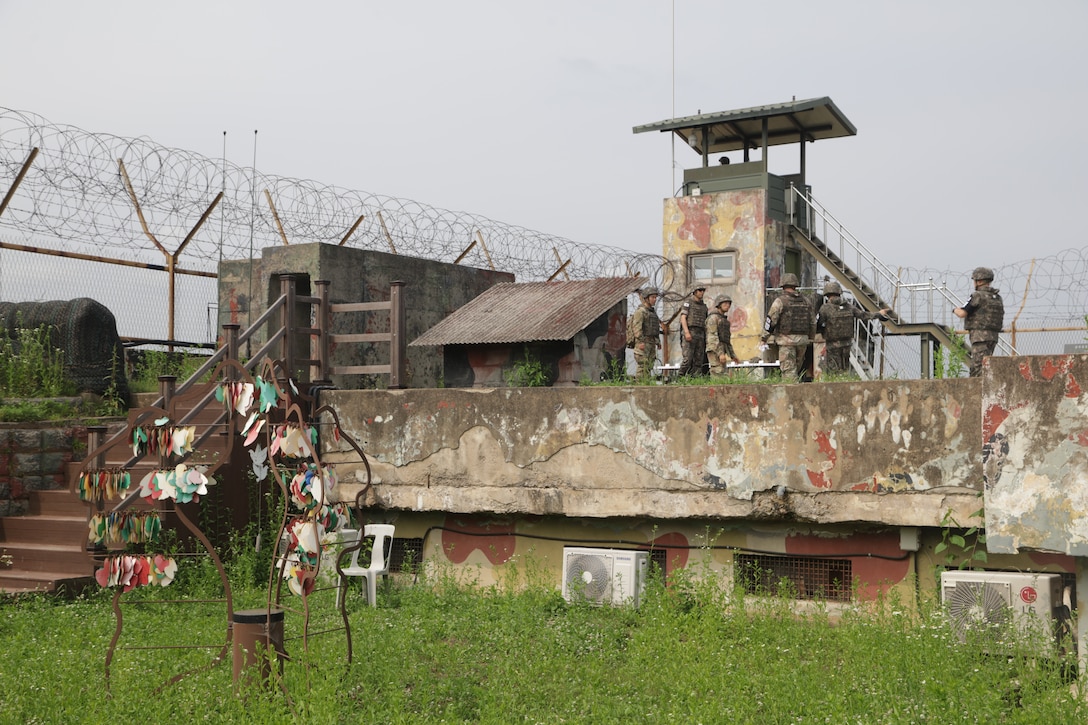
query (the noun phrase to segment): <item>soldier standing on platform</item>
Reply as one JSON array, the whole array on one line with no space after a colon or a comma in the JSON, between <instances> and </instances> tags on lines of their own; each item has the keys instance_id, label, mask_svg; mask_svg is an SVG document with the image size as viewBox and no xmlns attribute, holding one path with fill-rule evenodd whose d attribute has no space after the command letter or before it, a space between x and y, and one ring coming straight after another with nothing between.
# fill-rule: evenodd
<instances>
[{"instance_id":1,"label":"soldier standing on platform","mask_svg":"<svg viewBox=\"0 0 1088 725\"><path fill-rule=\"evenodd\" d=\"M979 266L971 274L975 289L967 303L962 307L954 308L954 314L964 320L964 329L969 331L971 346L969 375L974 378L981 374L983 358L993 354L1003 325L1004 311L1003 301L997 289L990 286L995 276L991 269Z\"/></svg>"},{"instance_id":2,"label":"soldier standing on platform","mask_svg":"<svg viewBox=\"0 0 1088 725\"><path fill-rule=\"evenodd\" d=\"M683 302L680 313L682 361L677 375L700 376L707 374L706 341L706 321L708 314L708 309L703 299L706 289L705 285L698 285L693 288L690 299Z\"/></svg>"},{"instance_id":3,"label":"soldier standing on platform","mask_svg":"<svg viewBox=\"0 0 1088 725\"><path fill-rule=\"evenodd\" d=\"M640 383L650 382L653 378L653 370L657 354L658 338L662 331L660 319L657 314L655 307L658 296L658 290L651 288L645 288L639 291L642 302L633 314L628 327L629 346L632 347L635 360L637 364L637 377Z\"/></svg>"},{"instance_id":4,"label":"soldier standing on platform","mask_svg":"<svg viewBox=\"0 0 1088 725\"><path fill-rule=\"evenodd\" d=\"M772 335L778 347L778 359L783 379L788 382L799 380L800 366L814 331L815 319L813 307L797 290L799 283L797 276L792 273L787 273L782 276L781 285L783 292L772 304L765 320L761 341L766 345Z\"/></svg>"},{"instance_id":5,"label":"soldier standing on platform","mask_svg":"<svg viewBox=\"0 0 1088 725\"><path fill-rule=\"evenodd\" d=\"M732 301L728 295L719 295L714 301L713 310L708 317L706 322L707 336L707 355L710 371L713 375L720 375L725 373L727 363L731 361L735 364L740 363L731 343L731 332L728 314Z\"/></svg>"},{"instance_id":6,"label":"soldier standing on platform","mask_svg":"<svg viewBox=\"0 0 1088 725\"><path fill-rule=\"evenodd\" d=\"M888 309L883 309L873 314L843 300L841 287L838 282L829 281L825 283L823 293L828 298L818 311L816 319L816 331L823 335L826 345L825 371L831 373L844 373L850 370L850 352L855 330L855 320L887 319Z\"/></svg>"}]
</instances>

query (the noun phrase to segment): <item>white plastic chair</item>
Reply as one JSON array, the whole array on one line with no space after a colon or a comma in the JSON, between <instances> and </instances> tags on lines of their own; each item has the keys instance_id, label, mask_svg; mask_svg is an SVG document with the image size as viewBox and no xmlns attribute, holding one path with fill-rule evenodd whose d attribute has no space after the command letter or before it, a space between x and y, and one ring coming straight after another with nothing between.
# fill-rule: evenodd
<instances>
[{"instance_id":1,"label":"white plastic chair","mask_svg":"<svg viewBox=\"0 0 1088 725\"><path fill-rule=\"evenodd\" d=\"M390 524L367 524L362 532L364 537L374 536L369 565L363 566L359 564L359 556L361 548L352 552L350 565L343 567L343 576L338 586L336 606L340 607L343 595L347 587L347 576L357 576L365 578L365 592L370 606L376 606L376 594L378 577L388 574L395 526ZM356 539L351 545L358 543Z\"/></svg>"}]
</instances>

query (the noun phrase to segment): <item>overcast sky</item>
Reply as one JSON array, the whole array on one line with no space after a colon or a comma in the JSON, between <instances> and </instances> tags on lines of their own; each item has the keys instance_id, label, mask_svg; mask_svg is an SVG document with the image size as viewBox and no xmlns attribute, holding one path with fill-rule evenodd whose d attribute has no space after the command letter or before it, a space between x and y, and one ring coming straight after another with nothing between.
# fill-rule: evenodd
<instances>
[{"instance_id":1,"label":"overcast sky","mask_svg":"<svg viewBox=\"0 0 1088 725\"><path fill-rule=\"evenodd\" d=\"M814 195L890 267L968 270L978 264L996 266L1086 246L1081 213L1088 190L1087 1L1064 0L1029 3L998 0L879 2L655 0L502 1L312 2L193 0L182 3L0 0L0 105L94 132L149 137L158 143L219 158L223 152L237 165L251 165L257 128L256 165L262 172L410 199L444 209L469 212L583 242L661 253L662 199L672 193L684 168L698 166L701 158L663 133L632 134L632 127L673 117L829 96L858 129L858 136L810 145L807 171ZM797 172L796 151L771 148L772 172Z\"/></svg>"}]
</instances>

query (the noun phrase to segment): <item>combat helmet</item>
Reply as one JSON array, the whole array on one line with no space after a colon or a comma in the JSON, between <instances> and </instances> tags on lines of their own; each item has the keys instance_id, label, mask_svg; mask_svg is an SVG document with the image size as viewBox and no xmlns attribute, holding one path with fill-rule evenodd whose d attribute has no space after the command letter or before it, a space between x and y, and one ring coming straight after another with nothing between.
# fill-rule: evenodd
<instances>
[{"instance_id":1,"label":"combat helmet","mask_svg":"<svg viewBox=\"0 0 1088 725\"><path fill-rule=\"evenodd\" d=\"M707 288L705 284L699 283L693 285L690 291L689 295L694 295L695 291L702 290L705 292Z\"/></svg>"},{"instance_id":2,"label":"combat helmet","mask_svg":"<svg viewBox=\"0 0 1088 725\"><path fill-rule=\"evenodd\" d=\"M722 304L727 302L731 304L732 303L732 299L729 295L723 294L717 296L714 300L713 307L718 308Z\"/></svg>"},{"instance_id":3,"label":"combat helmet","mask_svg":"<svg viewBox=\"0 0 1088 725\"><path fill-rule=\"evenodd\" d=\"M647 287L639 290L639 294L642 299L645 300L652 296L660 296L659 290L655 288L651 287Z\"/></svg>"},{"instance_id":4,"label":"combat helmet","mask_svg":"<svg viewBox=\"0 0 1088 725\"><path fill-rule=\"evenodd\" d=\"M823 294L828 296L833 295L842 295L842 290L841 285L836 281L828 281L824 283Z\"/></svg>"},{"instance_id":5,"label":"combat helmet","mask_svg":"<svg viewBox=\"0 0 1088 725\"><path fill-rule=\"evenodd\" d=\"M994 274L992 269L984 267L976 267L971 274L971 279L977 281L994 281Z\"/></svg>"},{"instance_id":6,"label":"combat helmet","mask_svg":"<svg viewBox=\"0 0 1088 725\"><path fill-rule=\"evenodd\" d=\"M781 279L780 286L783 288L791 287L796 288L799 286L799 281L797 276L793 273L785 273Z\"/></svg>"}]
</instances>

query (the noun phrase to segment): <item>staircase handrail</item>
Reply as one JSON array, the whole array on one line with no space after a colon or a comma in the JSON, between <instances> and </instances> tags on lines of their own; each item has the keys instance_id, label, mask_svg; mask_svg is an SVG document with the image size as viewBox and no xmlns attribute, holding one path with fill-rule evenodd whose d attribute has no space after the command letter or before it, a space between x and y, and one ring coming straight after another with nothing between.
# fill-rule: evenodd
<instances>
[{"instance_id":1,"label":"staircase handrail","mask_svg":"<svg viewBox=\"0 0 1088 725\"><path fill-rule=\"evenodd\" d=\"M181 394L190 389L205 375L213 370L225 359L232 345L224 344L184 381L175 387L171 397ZM286 295L282 295L242 333L238 335L235 345L247 341L286 304ZM264 345L248 360L240 365L251 373L286 333L285 327L281 326L270 334ZM195 403L176 423L185 425L204 410L215 398L215 386ZM211 436L216 426L222 423L227 414L224 410L194 442L192 447L194 451ZM116 512L127 509L140 497L137 489L121 500L111 509ZM118 443L120 439L128 436L128 426L107 439L101 448L105 450ZM125 461L122 468L130 469L142 459L144 455L135 455ZM147 407L163 408L166 401L166 395L161 395Z\"/></svg>"},{"instance_id":2,"label":"staircase handrail","mask_svg":"<svg viewBox=\"0 0 1088 725\"><path fill-rule=\"evenodd\" d=\"M225 359L228 352L228 346L224 344L189 377L174 388L174 395L182 394L192 387L205 375L213 370ZM237 336L238 344L249 340L261 326L265 324L285 303L287 296L282 296L271 304L268 310L263 314L245 331ZM282 326L271 334L265 344L248 360L241 364L251 373L259 361L271 351L273 345L281 339L286 332ZM190 410L178 423L186 423L207 406L214 397L214 390L211 390L199 401ZM128 431L122 430L105 441L103 448L114 444ZM165 403L165 396L161 395L145 407L163 407ZM129 468L140 459L137 455L125 462L124 467Z\"/></svg>"},{"instance_id":3,"label":"staircase handrail","mask_svg":"<svg viewBox=\"0 0 1088 725\"><path fill-rule=\"evenodd\" d=\"M954 297L946 285L936 285L932 283L906 284L902 283L898 274L893 272L842 223L817 200L791 182L790 189L792 194L789 209L796 210L798 200L806 205L808 209L836 232L839 244L839 257L845 265L844 243L848 246L853 254L867 265L873 273L892 289L901 290L905 289L937 292L953 308L960 306L961 302ZM999 338L997 346L1002 353L1009 356L1017 355L1015 348L1008 342ZM934 322L925 323L946 328L952 336L957 334L947 326ZM895 311L894 323L902 324L902 317ZM878 298L881 293L877 286L869 285ZM854 270L860 279L861 270ZM824 239L823 244L828 246L828 240ZM811 228L811 223L805 227Z\"/></svg>"},{"instance_id":4,"label":"staircase handrail","mask_svg":"<svg viewBox=\"0 0 1088 725\"><path fill-rule=\"evenodd\" d=\"M809 194L807 195L791 182L790 189L794 196L803 202L825 222L835 227L840 239L840 258L844 257L841 243L844 239L849 242L857 256L879 272L881 277L892 287L896 286L899 280L898 275L877 258L875 254L859 241L854 234L819 202Z\"/></svg>"}]
</instances>

